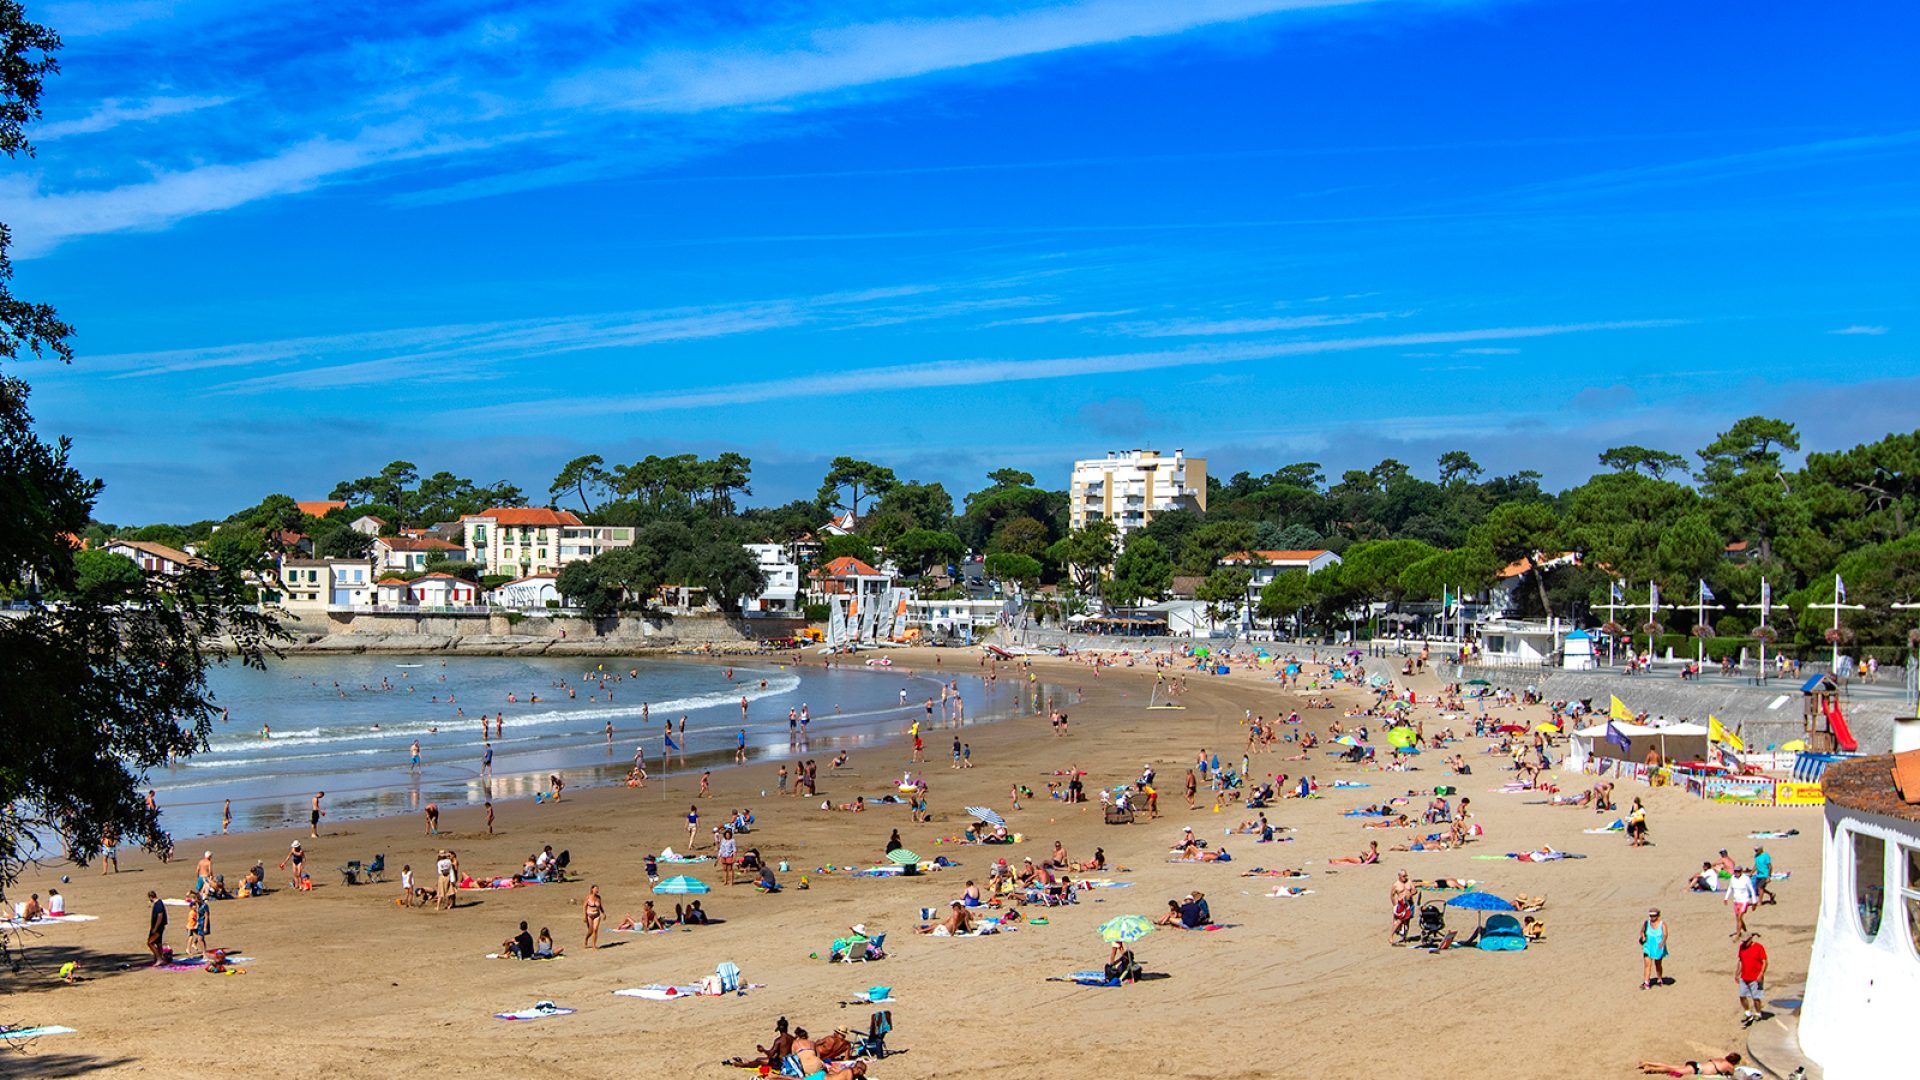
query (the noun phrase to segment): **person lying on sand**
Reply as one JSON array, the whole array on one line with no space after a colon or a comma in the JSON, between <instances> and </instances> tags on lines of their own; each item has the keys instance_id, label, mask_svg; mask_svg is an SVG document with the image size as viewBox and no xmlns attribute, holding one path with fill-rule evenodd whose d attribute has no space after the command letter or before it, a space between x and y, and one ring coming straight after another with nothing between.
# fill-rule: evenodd
<instances>
[{"instance_id":1,"label":"person lying on sand","mask_svg":"<svg viewBox=\"0 0 1920 1080\"><path fill-rule=\"evenodd\" d=\"M963 904L958 900L950 902L948 914L939 924L918 927L916 932L922 934L933 934L943 928L949 936L959 936L970 932L973 927L971 915Z\"/></svg>"},{"instance_id":2,"label":"person lying on sand","mask_svg":"<svg viewBox=\"0 0 1920 1080\"><path fill-rule=\"evenodd\" d=\"M829 1069L822 1055L825 1045L825 1039L818 1045L809 1038L805 1029L801 1028L794 1031L793 1054L798 1060L803 1077L807 1080L844 1080L849 1077L862 1078L866 1076L866 1062L862 1060Z\"/></svg>"},{"instance_id":3,"label":"person lying on sand","mask_svg":"<svg viewBox=\"0 0 1920 1080\"><path fill-rule=\"evenodd\" d=\"M1676 1077L1704 1075L1719 1076L1732 1076L1744 1058L1737 1052L1729 1052L1726 1056L1700 1061L1689 1061L1677 1064L1649 1061L1642 1061L1639 1066L1644 1074L1663 1074Z\"/></svg>"},{"instance_id":4,"label":"person lying on sand","mask_svg":"<svg viewBox=\"0 0 1920 1080\"><path fill-rule=\"evenodd\" d=\"M1348 865L1369 865L1379 863L1380 854L1377 841L1370 841L1368 849L1359 855L1329 859L1329 864Z\"/></svg>"}]
</instances>

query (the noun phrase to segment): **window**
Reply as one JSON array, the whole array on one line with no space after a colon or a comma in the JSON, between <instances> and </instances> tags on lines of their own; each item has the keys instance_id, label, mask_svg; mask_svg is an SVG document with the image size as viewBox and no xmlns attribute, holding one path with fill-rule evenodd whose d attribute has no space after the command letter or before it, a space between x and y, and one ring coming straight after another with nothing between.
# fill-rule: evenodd
<instances>
[{"instance_id":1,"label":"window","mask_svg":"<svg viewBox=\"0 0 1920 1080\"><path fill-rule=\"evenodd\" d=\"M1860 930L1868 940L1876 939L1882 921L1884 893L1886 842L1880 837L1855 831L1850 833L1853 859L1853 899Z\"/></svg>"},{"instance_id":2,"label":"window","mask_svg":"<svg viewBox=\"0 0 1920 1080\"><path fill-rule=\"evenodd\" d=\"M1907 916L1909 929L1909 945L1920 954L1920 847L1902 847L1903 868L1901 892Z\"/></svg>"}]
</instances>

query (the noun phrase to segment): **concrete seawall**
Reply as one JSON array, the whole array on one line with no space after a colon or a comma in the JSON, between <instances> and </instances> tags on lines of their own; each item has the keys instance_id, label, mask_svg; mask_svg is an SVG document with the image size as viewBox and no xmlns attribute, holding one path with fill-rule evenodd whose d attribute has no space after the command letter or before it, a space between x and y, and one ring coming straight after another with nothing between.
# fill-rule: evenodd
<instances>
[{"instance_id":1,"label":"concrete seawall","mask_svg":"<svg viewBox=\"0 0 1920 1080\"><path fill-rule=\"evenodd\" d=\"M500 613L450 614L442 613L331 612L324 623L287 621L283 624L295 639L280 646L288 654L385 653L422 653L449 652L470 655L623 655L653 651L752 652L765 640L795 636L806 624L800 619L744 619L713 614L628 616L601 620L540 616L514 620Z\"/></svg>"}]
</instances>

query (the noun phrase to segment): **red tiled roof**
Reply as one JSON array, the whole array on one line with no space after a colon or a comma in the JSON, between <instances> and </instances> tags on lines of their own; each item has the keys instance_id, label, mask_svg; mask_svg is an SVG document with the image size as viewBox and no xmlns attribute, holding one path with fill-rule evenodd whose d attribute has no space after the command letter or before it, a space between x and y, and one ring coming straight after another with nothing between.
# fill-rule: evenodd
<instances>
[{"instance_id":1,"label":"red tiled roof","mask_svg":"<svg viewBox=\"0 0 1920 1080\"><path fill-rule=\"evenodd\" d=\"M824 578L858 576L881 576L881 572L853 556L840 556L814 571L811 576Z\"/></svg>"},{"instance_id":2,"label":"red tiled roof","mask_svg":"<svg viewBox=\"0 0 1920 1080\"><path fill-rule=\"evenodd\" d=\"M323 517L333 509L343 508L347 505L345 501L325 500L311 500L309 501L296 501L297 508L304 514L318 518Z\"/></svg>"},{"instance_id":3,"label":"red tiled roof","mask_svg":"<svg viewBox=\"0 0 1920 1080\"><path fill-rule=\"evenodd\" d=\"M121 546L131 548L153 556L186 566L197 567L207 567L213 565L206 561L174 548L154 542L122 539L109 540L109 546Z\"/></svg>"},{"instance_id":4,"label":"red tiled roof","mask_svg":"<svg viewBox=\"0 0 1920 1080\"><path fill-rule=\"evenodd\" d=\"M462 550L459 545L435 538L396 536L377 537L374 543L386 546L389 550L400 551L439 551Z\"/></svg>"},{"instance_id":5,"label":"red tiled roof","mask_svg":"<svg viewBox=\"0 0 1920 1080\"><path fill-rule=\"evenodd\" d=\"M1330 553L1325 549L1300 549L1296 550L1281 550L1239 551L1223 556L1220 561L1224 563L1239 562L1250 562L1256 555L1260 560L1270 563L1307 562Z\"/></svg>"},{"instance_id":6,"label":"red tiled roof","mask_svg":"<svg viewBox=\"0 0 1920 1080\"><path fill-rule=\"evenodd\" d=\"M557 510L549 508L521 507L517 508L492 508L480 514L464 515L462 520L481 518L493 519L499 525L556 526L577 526L583 524L578 516L569 511Z\"/></svg>"},{"instance_id":7,"label":"red tiled roof","mask_svg":"<svg viewBox=\"0 0 1920 1080\"><path fill-rule=\"evenodd\" d=\"M1579 560L1578 553L1567 552L1556 555L1541 553L1536 557L1542 569L1564 564L1569 559L1577 566ZM1528 559L1521 559L1510 563L1496 574L1496 579L1505 580L1526 573L1531 565Z\"/></svg>"}]
</instances>

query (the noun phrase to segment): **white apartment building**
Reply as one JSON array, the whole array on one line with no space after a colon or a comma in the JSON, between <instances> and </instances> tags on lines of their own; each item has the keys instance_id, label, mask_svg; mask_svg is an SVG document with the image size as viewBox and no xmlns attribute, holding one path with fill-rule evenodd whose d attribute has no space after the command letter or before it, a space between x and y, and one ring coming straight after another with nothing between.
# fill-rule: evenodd
<instances>
[{"instance_id":1,"label":"white apartment building","mask_svg":"<svg viewBox=\"0 0 1920 1080\"><path fill-rule=\"evenodd\" d=\"M766 587L756 596L743 598L740 603L744 614L789 614L798 612L800 605L800 567L790 558L784 545L767 543L744 545L745 549L755 557L766 579Z\"/></svg>"},{"instance_id":2,"label":"white apartment building","mask_svg":"<svg viewBox=\"0 0 1920 1080\"><path fill-rule=\"evenodd\" d=\"M375 595L374 578L375 568L366 560L342 559L305 559L284 557L279 560L277 577L279 588L263 587L262 602L276 604L295 616L322 616L331 607L365 606L373 603Z\"/></svg>"},{"instance_id":3,"label":"white apartment building","mask_svg":"<svg viewBox=\"0 0 1920 1080\"><path fill-rule=\"evenodd\" d=\"M1111 451L1104 458L1075 461L1070 482L1070 527L1078 529L1098 520L1113 521L1121 537L1148 524L1156 513L1175 508L1206 510L1207 479L1205 458L1190 458L1177 448L1170 457L1157 451L1136 449L1123 452Z\"/></svg>"},{"instance_id":4,"label":"white apartment building","mask_svg":"<svg viewBox=\"0 0 1920 1080\"><path fill-rule=\"evenodd\" d=\"M630 526L587 526L572 512L545 508L493 508L483 513L464 516L466 560L477 563L490 573L516 573L522 576L557 572L562 566L591 558L610 549L632 546L634 531Z\"/></svg>"}]
</instances>

